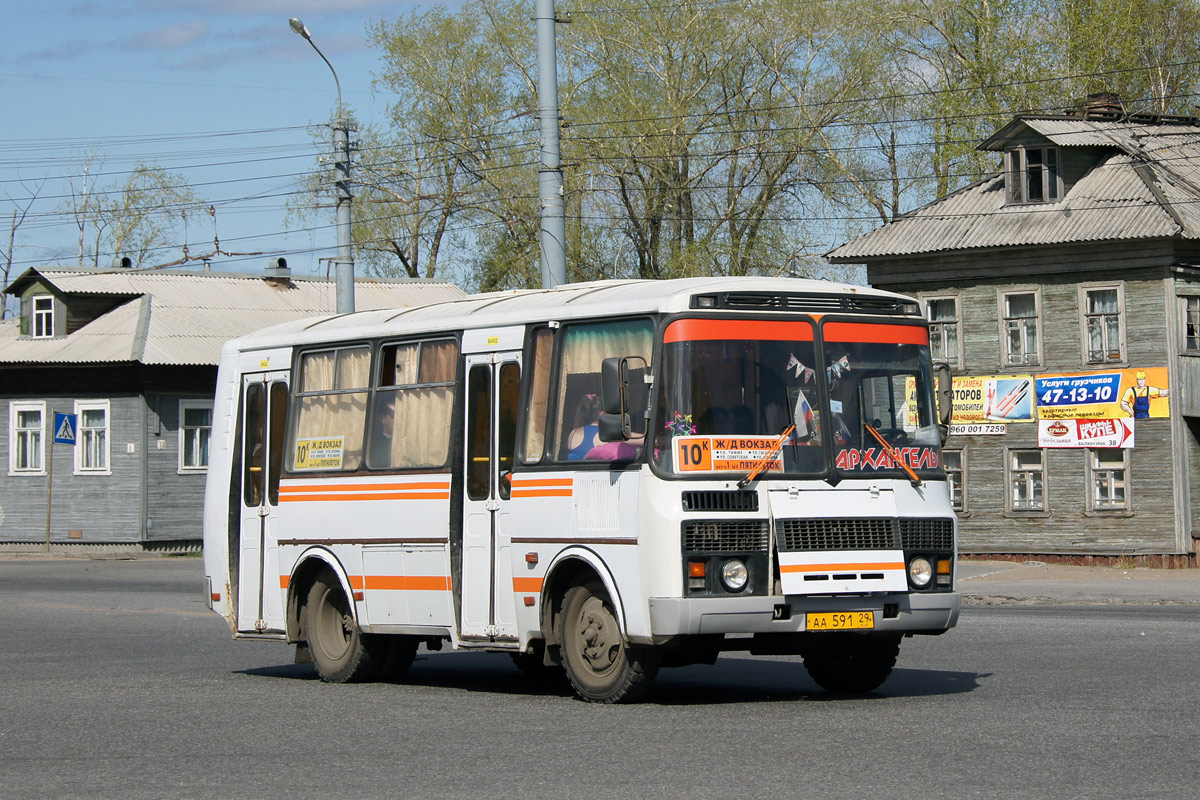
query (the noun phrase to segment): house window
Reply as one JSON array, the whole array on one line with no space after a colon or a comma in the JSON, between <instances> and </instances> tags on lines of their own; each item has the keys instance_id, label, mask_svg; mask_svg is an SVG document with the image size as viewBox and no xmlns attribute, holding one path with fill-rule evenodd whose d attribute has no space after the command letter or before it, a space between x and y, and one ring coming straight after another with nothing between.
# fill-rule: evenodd
<instances>
[{"instance_id":1,"label":"house window","mask_svg":"<svg viewBox=\"0 0 1200 800\"><path fill-rule=\"evenodd\" d=\"M1200 353L1200 296L1186 296L1182 298L1184 302L1184 333L1185 351L1191 353Z\"/></svg>"},{"instance_id":2,"label":"house window","mask_svg":"<svg viewBox=\"0 0 1200 800\"><path fill-rule=\"evenodd\" d=\"M1122 312L1122 298L1120 288L1115 286L1099 288L1082 288L1084 320L1083 320L1085 360L1087 364L1102 364L1124 362Z\"/></svg>"},{"instance_id":3,"label":"house window","mask_svg":"<svg viewBox=\"0 0 1200 800\"><path fill-rule=\"evenodd\" d=\"M179 472L204 471L208 465L213 413L212 403L208 401L180 400L179 452Z\"/></svg>"},{"instance_id":4,"label":"house window","mask_svg":"<svg viewBox=\"0 0 1200 800\"><path fill-rule=\"evenodd\" d=\"M1119 448L1087 449L1089 500L1088 507L1090 511L1125 511L1130 509L1128 473L1129 475L1128 450Z\"/></svg>"},{"instance_id":5,"label":"house window","mask_svg":"<svg viewBox=\"0 0 1200 800\"><path fill-rule=\"evenodd\" d=\"M10 457L9 470L10 474L45 474L44 460L46 411L45 404L41 402L12 402L10 406Z\"/></svg>"},{"instance_id":6,"label":"house window","mask_svg":"<svg viewBox=\"0 0 1200 800\"><path fill-rule=\"evenodd\" d=\"M87 473L110 474L109 400L102 401L77 401L75 405L77 424L75 455L75 463L76 473Z\"/></svg>"},{"instance_id":7,"label":"house window","mask_svg":"<svg viewBox=\"0 0 1200 800\"><path fill-rule=\"evenodd\" d=\"M930 342L933 361L942 361L953 367L961 367L960 348L960 322L958 312L958 301L956 297L928 298L926 302L927 318L929 322Z\"/></svg>"},{"instance_id":8,"label":"house window","mask_svg":"<svg viewBox=\"0 0 1200 800\"><path fill-rule=\"evenodd\" d=\"M1037 292L1015 292L1002 294L1002 339L1004 348L1004 364L1009 365L1039 364L1039 328L1040 304Z\"/></svg>"},{"instance_id":9,"label":"house window","mask_svg":"<svg viewBox=\"0 0 1200 800\"><path fill-rule=\"evenodd\" d=\"M1006 154L1008 164L1007 173L1007 183L1008 199L1009 203L1036 203L1057 201L1062 195L1061 178L1059 172L1058 150L1054 147L1017 147Z\"/></svg>"},{"instance_id":10,"label":"house window","mask_svg":"<svg viewBox=\"0 0 1200 800\"><path fill-rule=\"evenodd\" d=\"M966 512L965 475L965 454L963 450L943 450L941 454L943 466L947 475L951 504L956 512Z\"/></svg>"},{"instance_id":11,"label":"house window","mask_svg":"<svg viewBox=\"0 0 1200 800\"><path fill-rule=\"evenodd\" d=\"M1033 450L1012 450L1008 451L1007 480L1009 491L1009 510L1015 512L1041 512L1046 510L1043 451L1039 449Z\"/></svg>"},{"instance_id":12,"label":"house window","mask_svg":"<svg viewBox=\"0 0 1200 800\"><path fill-rule=\"evenodd\" d=\"M32 337L37 338L52 338L54 334L54 304L52 295L37 295L32 298Z\"/></svg>"}]
</instances>

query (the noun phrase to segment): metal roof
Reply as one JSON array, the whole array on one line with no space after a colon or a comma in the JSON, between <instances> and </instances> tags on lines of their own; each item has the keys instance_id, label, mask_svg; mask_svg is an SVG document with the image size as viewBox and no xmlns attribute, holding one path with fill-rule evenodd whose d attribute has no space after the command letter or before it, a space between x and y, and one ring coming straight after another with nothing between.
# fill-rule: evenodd
<instances>
[{"instance_id":1,"label":"metal roof","mask_svg":"<svg viewBox=\"0 0 1200 800\"><path fill-rule=\"evenodd\" d=\"M866 259L970 249L1172 237L1200 238L1200 128L1192 125L1158 125L1082 120L1022 118L1014 121L984 143L981 150L1001 146L1027 128L1062 146L1101 146L1112 148L1056 202L1005 205L1004 173L998 173L952 193L845 244L826 255L834 263L852 263Z\"/></svg>"},{"instance_id":2,"label":"metal roof","mask_svg":"<svg viewBox=\"0 0 1200 800\"><path fill-rule=\"evenodd\" d=\"M20 338L17 326L0 326L0 363L94 364L128 362L162 365L217 365L223 342L265 326L334 313L336 306L335 286L332 280L297 278L286 281L265 280L262 276L221 273L185 273L78 270L48 268L27 271L5 291L15 294L32 281L41 279L63 295L110 296L129 299L67 336L54 339ZM462 290L445 282L360 279L356 281L355 303L357 309L398 309L462 298Z\"/></svg>"}]
</instances>

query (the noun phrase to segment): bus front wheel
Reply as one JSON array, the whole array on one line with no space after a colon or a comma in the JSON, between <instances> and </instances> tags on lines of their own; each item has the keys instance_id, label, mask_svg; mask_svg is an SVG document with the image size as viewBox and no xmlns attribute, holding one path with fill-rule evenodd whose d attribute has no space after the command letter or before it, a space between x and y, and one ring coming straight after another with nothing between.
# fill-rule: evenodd
<instances>
[{"instance_id":1,"label":"bus front wheel","mask_svg":"<svg viewBox=\"0 0 1200 800\"><path fill-rule=\"evenodd\" d=\"M865 636L853 634L815 634L803 653L803 662L810 676L821 688L834 693L858 694L873 691L889 677L897 659L900 642L900 636Z\"/></svg>"},{"instance_id":2,"label":"bus front wheel","mask_svg":"<svg viewBox=\"0 0 1200 800\"><path fill-rule=\"evenodd\" d=\"M622 634L608 594L599 582L593 581L570 588L564 597L559 622L558 638L565 671L578 697L586 701L601 703L622 703L637 700L648 691L658 671L659 657L654 651L629 645Z\"/></svg>"},{"instance_id":3,"label":"bus front wheel","mask_svg":"<svg viewBox=\"0 0 1200 800\"><path fill-rule=\"evenodd\" d=\"M327 570L318 575L308 593L306 609L307 623L307 639L312 660L321 678L327 682L340 683L367 681L377 677L384 661L380 646L359 631L347 598L337 577Z\"/></svg>"}]
</instances>

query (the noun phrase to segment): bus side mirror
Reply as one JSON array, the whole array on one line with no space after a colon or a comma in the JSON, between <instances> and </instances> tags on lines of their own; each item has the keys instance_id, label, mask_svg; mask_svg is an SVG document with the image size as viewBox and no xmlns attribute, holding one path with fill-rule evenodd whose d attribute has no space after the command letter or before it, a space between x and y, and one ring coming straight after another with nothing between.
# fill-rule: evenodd
<instances>
[{"instance_id":1,"label":"bus side mirror","mask_svg":"<svg viewBox=\"0 0 1200 800\"><path fill-rule=\"evenodd\" d=\"M936 385L936 398L939 421L938 425L940 441L944 446L949 434L949 427L953 414L953 387L950 366L943 362L938 362L933 365L934 369Z\"/></svg>"},{"instance_id":2,"label":"bus side mirror","mask_svg":"<svg viewBox=\"0 0 1200 800\"><path fill-rule=\"evenodd\" d=\"M629 369L627 358L617 357L603 359L601 373L601 402L603 410L598 419L598 434L601 441L624 441L629 439L632 434L628 405Z\"/></svg>"}]
</instances>

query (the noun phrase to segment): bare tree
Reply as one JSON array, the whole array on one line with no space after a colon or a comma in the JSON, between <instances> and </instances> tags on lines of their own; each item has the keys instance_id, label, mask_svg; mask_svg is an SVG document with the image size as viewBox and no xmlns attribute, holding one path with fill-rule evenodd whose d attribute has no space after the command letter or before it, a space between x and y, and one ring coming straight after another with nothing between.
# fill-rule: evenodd
<instances>
[{"instance_id":1,"label":"bare tree","mask_svg":"<svg viewBox=\"0 0 1200 800\"><path fill-rule=\"evenodd\" d=\"M35 185L31 191L22 180L20 185L26 190L28 197L22 202L9 197L9 201L14 207L11 213L10 226L7 247L0 249L0 259L3 263L3 278L1 286L6 287L10 282L16 244L17 231L25 221L30 210L44 186L44 180ZM6 319L8 314L7 297L0 304L0 320Z\"/></svg>"}]
</instances>

